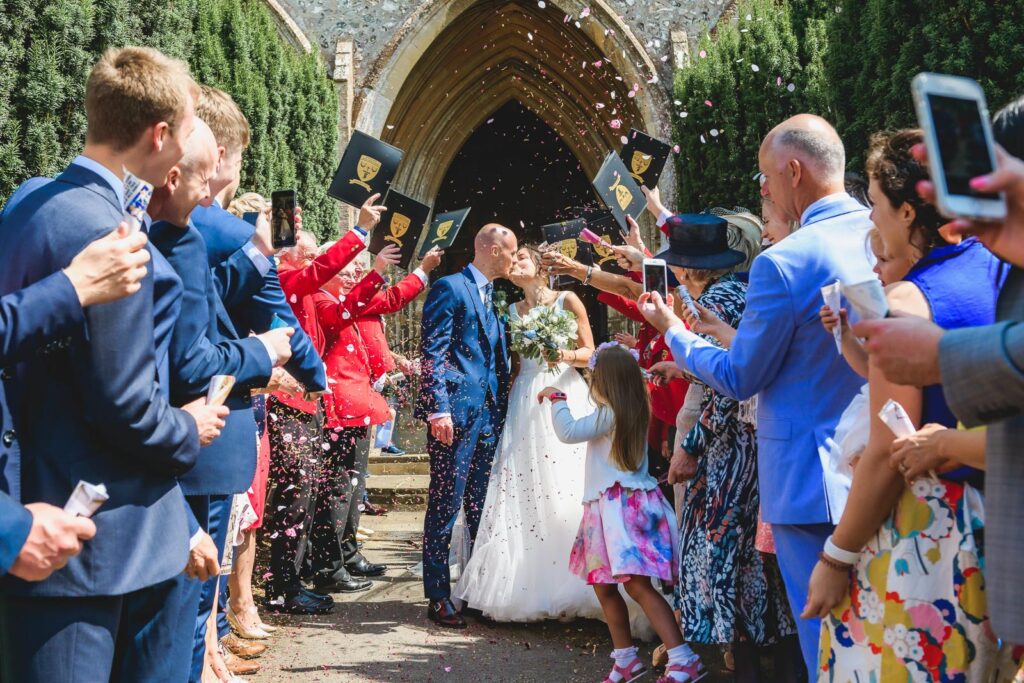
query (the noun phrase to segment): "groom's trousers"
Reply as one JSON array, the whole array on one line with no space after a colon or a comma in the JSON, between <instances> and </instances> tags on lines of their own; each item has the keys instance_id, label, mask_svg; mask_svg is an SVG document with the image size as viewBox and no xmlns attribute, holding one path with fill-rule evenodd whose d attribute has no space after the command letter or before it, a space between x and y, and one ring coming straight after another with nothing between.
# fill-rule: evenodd
<instances>
[{"instance_id":1,"label":"groom's trousers","mask_svg":"<svg viewBox=\"0 0 1024 683\"><path fill-rule=\"evenodd\" d=\"M431 600L439 600L451 596L449 556L452 532L460 510L464 508L471 539L475 540L481 517L496 447L500 436L504 416L499 414L492 399L488 398L484 406L470 408L464 423L456 422L453 443L448 447L428 434L428 451L430 459L430 486L424 532L423 555L423 573L425 596Z\"/></svg>"}]
</instances>

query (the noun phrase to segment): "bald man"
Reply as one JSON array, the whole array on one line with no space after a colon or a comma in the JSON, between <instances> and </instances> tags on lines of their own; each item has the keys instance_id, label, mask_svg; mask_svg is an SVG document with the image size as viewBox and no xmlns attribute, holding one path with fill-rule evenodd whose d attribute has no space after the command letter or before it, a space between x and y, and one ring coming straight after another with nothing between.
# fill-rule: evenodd
<instances>
[{"instance_id":1,"label":"bald man","mask_svg":"<svg viewBox=\"0 0 1024 683\"><path fill-rule=\"evenodd\" d=\"M429 599L428 618L443 627L464 628L466 623L450 599L449 549L453 527L460 510L464 507L471 538L475 539L485 498L494 453L501 434L507 404L510 371L505 332L493 306L493 280L508 277L518 247L516 237L507 227L488 223L475 236L473 262L461 272L438 280L432 287L424 306L422 320L422 382L415 415L429 423L428 447L431 474L428 505L424 528L423 571L425 595Z\"/></svg>"},{"instance_id":2,"label":"bald man","mask_svg":"<svg viewBox=\"0 0 1024 683\"><path fill-rule=\"evenodd\" d=\"M188 573L199 582L182 577L186 619L193 625L189 630L192 656L188 680L198 682L202 674L207 619L212 609L219 559L223 555L233 494L245 492L252 482L256 465L256 428L249 391L268 385L273 369L289 360L291 328L276 329L255 337L241 336L232 325L218 293L208 261L205 240L189 219L196 206L212 203L210 183L218 164L218 149L212 132L202 120L196 118L194 131L187 140L183 157L169 172L165 186L156 189L148 210L154 221L149 230L152 243L180 279L183 288L168 348L169 381L172 404L182 404L205 395L213 375L232 375L236 378L235 388L225 404L231 409L220 438L201 450L195 466L178 480L200 529L193 539Z\"/></svg>"},{"instance_id":3,"label":"bald man","mask_svg":"<svg viewBox=\"0 0 1024 683\"><path fill-rule=\"evenodd\" d=\"M830 123L814 115L796 115L776 127L764 138L758 157L763 181L761 193L801 226L799 231L758 257L751 268L745 313L730 349L710 345L689 331L660 301L647 318L665 334L677 363L718 391L741 401L759 394L757 431L760 504L764 520L772 524L778 557L793 614L797 619L801 647L809 672L815 672L820 622L798 618L804 608L809 577L842 511L849 482L838 481L822 468L819 453L826 453L840 416L864 382L848 366L818 322L818 311L822 303L820 288L837 280L851 284L874 279L864 244L871 224L868 211L844 191L845 152L841 141Z\"/></svg>"}]
</instances>

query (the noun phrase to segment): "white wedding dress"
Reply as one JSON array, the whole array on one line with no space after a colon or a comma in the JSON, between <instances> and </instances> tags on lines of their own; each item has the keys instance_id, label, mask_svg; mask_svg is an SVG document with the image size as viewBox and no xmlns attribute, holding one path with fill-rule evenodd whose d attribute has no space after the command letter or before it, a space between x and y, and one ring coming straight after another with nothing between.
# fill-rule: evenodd
<instances>
[{"instance_id":1,"label":"white wedding dress","mask_svg":"<svg viewBox=\"0 0 1024 683\"><path fill-rule=\"evenodd\" d=\"M502 438L496 453L481 522L470 559L462 571L453 596L500 622L524 622L555 619L591 618L605 620L592 586L568 570L569 557L581 521L586 444L563 444L554 434L549 403L537 403L537 394L548 385L563 390L574 416L584 416L596 409L589 397L589 388L578 371L563 363L550 370L546 363L524 358L512 388ZM649 642L656 635L639 605L620 589L629 611L633 636ZM552 306L562 307L566 293L562 292ZM509 315L518 317L516 306L511 306Z\"/></svg>"},{"instance_id":2,"label":"white wedding dress","mask_svg":"<svg viewBox=\"0 0 1024 683\"><path fill-rule=\"evenodd\" d=\"M563 444L554 434L548 403L538 404L537 395L544 387L555 386L565 393L574 416L586 415L594 410L587 385L578 371L563 363L551 368L544 362L524 358L510 392L508 409L502 436L495 457L481 522L472 553L455 589L454 596L498 621L522 622L573 617L601 618L601 609L592 588L568 569L569 557L582 516L582 498L586 444ZM552 305L561 307L565 296L563 292ZM516 306L510 306L509 316L518 317Z\"/></svg>"}]
</instances>

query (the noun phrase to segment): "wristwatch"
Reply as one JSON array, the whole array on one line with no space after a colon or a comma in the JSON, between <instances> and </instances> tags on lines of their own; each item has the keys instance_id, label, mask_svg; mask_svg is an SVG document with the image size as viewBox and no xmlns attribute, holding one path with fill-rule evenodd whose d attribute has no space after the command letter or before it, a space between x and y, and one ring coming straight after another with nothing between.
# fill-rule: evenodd
<instances>
[{"instance_id":1,"label":"wristwatch","mask_svg":"<svg viewBox=\"0 0 1024 683\"><path fill-rule=\"evenodd\" d=\"M561 401L567 400L567 395L563 392L557 391L559 392L553 392L547 397L552 403L556 401L563 400Z\"/></svg>"}]
</instances>

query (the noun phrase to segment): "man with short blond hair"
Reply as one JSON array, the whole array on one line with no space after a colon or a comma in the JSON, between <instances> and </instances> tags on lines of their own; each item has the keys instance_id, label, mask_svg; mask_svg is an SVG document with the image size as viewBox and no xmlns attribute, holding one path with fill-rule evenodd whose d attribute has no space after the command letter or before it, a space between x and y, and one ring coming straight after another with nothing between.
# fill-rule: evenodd
<instances>
[{"instance_id":1,"label":"man with short blond hair","mask_svg":"<svg viewBox=\"0 0 1024 683\"><path fill-rule=\"evenodd\" d=\"M171 408L157 359L154 273L148 273L137 293L112 303L85 308L84 332L71 334L29 360L7 369L6 391L16 429L7 434L21 446L21 486L23 498L63 507L79 480L105 485L111 499L93 515L97 535L67 565L42 582L7 581L9 623L18 625L7 633L13 680L30 683L74 680L179 681L185 679L190 651L191 615L185 616L177 578L186 566L194 524L176 479L193 467L200 445L216 437L228 410L206 405L202 399L179 409ZM87 133L85 149L56 179L34 178L23 184L7 203L0 225L0 294L19 289L65 267L83 246L109 233L124 218L126 172L158 187L180 158L193 127L193 83L184 65L146 47L109 50L97 63L86 86Z\"/></svg>"}]
</instances>

